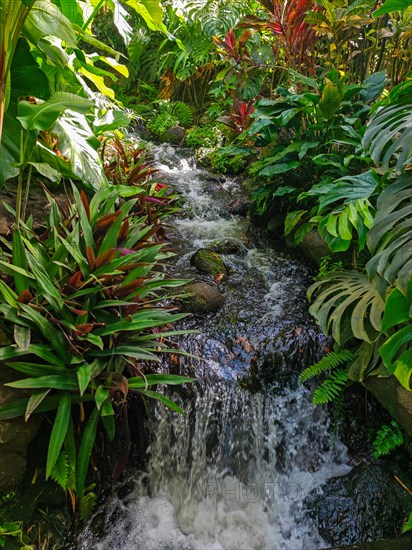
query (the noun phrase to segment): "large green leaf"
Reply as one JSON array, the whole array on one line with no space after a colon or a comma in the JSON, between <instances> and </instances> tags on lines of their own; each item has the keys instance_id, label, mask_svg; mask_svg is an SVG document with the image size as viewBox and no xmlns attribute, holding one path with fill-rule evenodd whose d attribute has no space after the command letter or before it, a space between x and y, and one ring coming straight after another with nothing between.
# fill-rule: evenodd
<instances>
[{"instance_id":1,"label":"large green leaf","mask_svg":"<svg viewBox=\"0 0 412 550\"><path fill-rule=\"evenodd\" d=\"M318 104L318 107L323 118L328 121L332 119L335 113L340 106L341 100L339 92L337 85L330 81L331 80L326 79L326 84L322 93L321 99Z\"/></svg>"},{"instance_id":2,"label":"large green leaf","mask_svg":"<svg viewBox=\"0 0 412 550\"><path fill-rule=\"evenodd\" d=\"M383 91L385 85L386 77L386 70L374 73L364 80L362 84L362 89L360 93L362 100L366 103L370 103L376 100L380 96Z\"/></svg>"},{"instance_id":3,"label":"large green leaf","mask_svg":"<svg viewBox=\"0 0 412 550\"><path fill-rule=\"evenodd\" d=\"M412 0L386 0L382 6L377 10L373 12L373 16L376 17L390 13L396 11L403 11L408 7L412 5Z\"/></svg>"},{"instance_id":4,"label":"large green leaf","mask_svg":"<svg viewBox=\"0 0 412 550\"><path fill-rule=\"evenodd\" d=\"M92 104L90 101L82 97L66 92L57 92L49 99L41 103L34 104L27 101L20 102L18 108L18 119L22 125L27 130L37 129L40 130L47 130L51 128L61 114L67 109L78 112L83 113L87 112L90 108Z\"/></svg>"},{"instance_id":5,"label":"large green leaf","mask_svg":"<svg viewBox=\"0 0 412 550\"><path fill-rule=\"evenodd\" d=\"M380 195L377 202L377 210L374 223L368 234L367 243L370 250L374 255L368 263L366 267L371 278L379 274L389 283L395 282L405 296L407 292L407 288L412 276L412 249L411 245L412 239L412 174L405 174L387 187Z\"/></svg>"},{"instance_id":6,"label":"large green leaf","mask_svg":"<svg viewBox=\"0 0 412 550\"><path fill-rule=\"evenodd\" d=\"M354 271L330 272L322 280L315 283L308 289L309 300L315 291L320 291L309 311L315 318L324 332L328 333L330 329L336 342L342 345L353 336L361 340L372 343L379 337L381 326L381 321L384 310L385 304L374 283L369 280L365 275Z\"/></svg>"},{"instance_id":7,"label":"large green leaf","mask_svg":"<svg viewBox=\"0 0 412 550\"><path fill-rule=\"evenodd\" d=\"M368 199L374 192L378 185L379 180L375 172L371 170L354 176L345 176L337 180L331 185L327 185L325 188L325 192L319 202L319 212L323 211L327 206L333 203L340 202L344 204L349 204L359 199ZM321 195L321 188L319 185L317 194ZM310 195L310 190L307 194Z\"/></svg>"},{"instance_id":8,"label":"large green leaf","mask_svg":"<svg viewBox=\"0 0 412 550\"><path fill-rule=\"evenodd\" d=\"M73 29L71 22L63 15L58 7L50 1L42 0L37 0L34 4L27 18L22 32L29 37L31 42L35 44L43 38L49 36L54 36L64 41L66 45L76 49L77 43L76 35Z\"/></svg>"},{"instance_id":9,"label":"large green leaf","mask_svg":"<svg viewBox=\"0 0 412 550\"><path fill-rule=\"evenodd\" d=\"M167 33L166 28L162 22L163 20L163 9L159 0L126 0L127 5L131 7L142 17L149 28L154 31L161 31Z\"/></svg>"},{"instance_id":10,"label":"large green leaf","mask_svg":"<svg viewBox=\"0 0 412 550\"><path fill-rule=\"evenodd\" d=\"M392 159L395 158L396 162L396 167L399 171L405 165L412 164L412 141L411 137L412 127L412 118L410 114L412 110L412 103L409 97L400 97L399 99L379 109L372 117L365 132L363 140L363 145L370 153L372 159L377 166L380 162L384 168L388 168ZM412 89L410 86L409 93Z\"/></svg>"},{"instance_id":11,"label":"large green leaf","mask_svg":"<svg viewBox=\"0 0 412 550\"><path fill-rule=\"evenodd\" d=\"M95 189L99 189L107 183L101 160L95 147L91 145L90 140L95 137L85 117L81 114L73 110L69 107L65 114L59 118L53 128L53 130L59 137L59 149L64 156L70 159L73 173L84 182Z\"/></svg>"},{"instance_id":12,"label":"large green leaf","mask_svg":"<svg viewBox=\"0 0 412 550\"><path fill-rule=\"evenodd\" d=\"M393 373L407 390L411 390L410 383L410 378L412 374L412 347L410 347L410 343L412 340L412 331L410 326L405 326L387 339L383 345L378 349L385 365L389 371Z\"/></svg>"}]
</instances>

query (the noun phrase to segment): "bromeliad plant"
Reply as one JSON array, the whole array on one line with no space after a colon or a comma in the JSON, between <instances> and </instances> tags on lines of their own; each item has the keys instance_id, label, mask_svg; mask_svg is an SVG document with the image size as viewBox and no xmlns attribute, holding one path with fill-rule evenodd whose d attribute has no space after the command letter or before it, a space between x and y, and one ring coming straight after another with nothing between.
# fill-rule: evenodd
<instances>
[{"instance_id":1,"label":"bromeliad plant","mask_svg":"<svg viewBox=\"0 0 412 550\"><path fill-rule=\"evenodd\" d=\"M0 349L0 358L19 374L21 378L7 385L29 391L31 395L0 407L0 414L3 419L24 416L26 420L34 413L56 411L48 448L46 478L53 477L70 492L74 506L78 497L81 506L86 504L85 483L90 459L100 422L111 441L115 435L116 418L125 407L128 393L133 392L160 400L176 411L183 412L172 401L149 388L156 384L182 384L192 380L179 376L144 374L142 362L159 360L159 352L174 351L166 346L167 338L182 333L171 329L171 324L185 316L167 305L167 290L182 285L184 281L167 278L162 272L160 262L170 256L162 244L151 238L161 226L148 226L146 218L138 218L132 213L137 199L128 200L119 206L119 189L114 185L96 193L90 201L73 186L73 200L62 203L50 196L50 212L47 230L39 237L33 232L30 220L13 231L13 244L3 241L3 247L8 247L0 261L0 325L14 343ZM80 408L80 428L74 429L78 418L72 407L77 404Z\"/></svg>"}]
</instances>

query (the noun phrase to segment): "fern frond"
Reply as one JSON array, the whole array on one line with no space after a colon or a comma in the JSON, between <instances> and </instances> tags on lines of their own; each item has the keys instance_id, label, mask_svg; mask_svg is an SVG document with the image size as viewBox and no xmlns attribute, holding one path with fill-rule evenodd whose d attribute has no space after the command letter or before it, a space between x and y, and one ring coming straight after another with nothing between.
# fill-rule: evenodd
<instances>
[{"instance_id":1,"label":"fern frond","mask_svg":"<svg viewBox=\"0 0 412 550\"><path fill-rule=\"evenodd\" d=\"M53 469L51 473L51 477L65 492L69 485L70 479L70 468L68 459L66 451L62 451L59 456Z\"/></svg>"},{"instance_id":2,"label":"fern frond","mask_svg":"<svg viewBox=\"0 0 412 550\"><path fill-rule=\"evenodd\" d=\"M347 370L337 369L331 374L329 378L322 382L322 383L315 391L311 402L315 405L322 405L330 402L335 400L342 392L347 383L348 379L348 374Z\"/></svg>"},{"instance_id":3,"label":"fern frond","mask_svg":"<svg viewBox=\"0 0 412 550\"><path fill-rule=\"evenodd\" d=\"M349 350L343 349L335 353L334 351L330 352L326 355L319 361L313 365L305 369L300 375L299 379L301 383L322 373L326 371L332 370L341 365L346 363L353 358L353 354Z\"/></svg>"},{"instance_id":4,"label":"fern frond","mask_svg":"<svg viewBox=\"0 0 412 550\"><path fill-rule=\"evenodd\" d=\"M94 507L97 499L97 495L92 491L91 491L86 494L80 499L80 516L82 521L87 521L90 517Z\"/></svg>"},{"instance_id":5,"label":"fern frond","mask_svg":"<svg viewBox=\"0 0 412 550\"><path fill-rule=\"evenodd\" d=\"M170 102L169 112L178 119L180 123L183 127L188 128L193 125L193 111L191 107L185 103L180 101Z\"/></svg>"}]
</instances>

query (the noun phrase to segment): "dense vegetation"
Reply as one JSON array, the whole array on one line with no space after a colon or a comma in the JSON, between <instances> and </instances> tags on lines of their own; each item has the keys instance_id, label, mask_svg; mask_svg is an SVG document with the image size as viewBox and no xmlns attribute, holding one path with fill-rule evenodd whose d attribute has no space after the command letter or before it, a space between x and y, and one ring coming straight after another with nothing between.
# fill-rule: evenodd
<instances>
[{"instance_id":1,"label":"dense vegetation","mask_svg":"<svg viewBox=\"0 0 412 550\"><path fill-rule=\"evenodd\" d=\"M2 237L0 268L0 326L11 342L0 350L0 358L23 376L9 386L29 390L31 394L2 408L2 418L56 410L47 459L46 476L55 479L85 511L94 494L85 490L88 465L100 420L110 440L114 438L116 419L124 414L129 390L177 406L148 387L158 383L181 384L187 378L144 374L140 362L153 360L167 348L163 340L179 333L168 326L183 316L174 310L168 290L185 282L167 278L159 264L171 255L165 248L162 219L175 211L176 196L156 178L145 147L128 144L126 126L143 123L149 137L195 148L197 159L218 172L246 173L253 213L268 225L279 219L289 244L298 244L311 232L317 231L331 251L309 293L310 311L325 333L333 335L334 350L300 376L302 380L328 372L313 398L318 405L334 399L350 382L363 382L368 376L395 377L406 390L411 391L412 239L412 131L411 1L329 0L187 0L66 1L52 0L2 0L0 34L0 187L15 188L16 204L7 208L16 219L8 239ZM51 209L41 233L35 228L28 203L32 186L43 186Z\"/></svg>"}]
</instances>

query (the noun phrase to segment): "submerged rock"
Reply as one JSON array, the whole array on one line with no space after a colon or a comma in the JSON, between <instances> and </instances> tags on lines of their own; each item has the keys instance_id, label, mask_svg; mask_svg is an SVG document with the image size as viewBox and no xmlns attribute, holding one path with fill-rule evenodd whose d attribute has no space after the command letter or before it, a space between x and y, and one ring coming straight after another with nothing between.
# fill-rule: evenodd
<instances>
[{"instance_id":1,"label":"submerged rock","mask_svg":"<svg viewBox=\"0 0 412 550\"><path fill-rule=\"evenodd\" d=\"M229 274L227 269L223 261L217 253L205 248L197 250L191 258L191 265L195 266L199 272L207 274L214 276L220 276L220 280L225 280Z\"/></svg>"},{"instance_id":2,"label":"submerged rock","mask_svg":"<svg viewBox=\"0 0 412 550\"><path fill-rule=\"evenodd\" d=\"M184 299L184 305L186 310L193 313L202 314L213 312L222 307L224 301L224 297L216 287L202 282L187 285L184 289L193 295Z\"/></svg>"},{"instance_id":3,"label":"submerged rock","mask_svg":"<svg viewBox=\"0 0 412 550\"><path fill-rule=\"evenodd\" d=\"M349 474L329 480L320 488L311 493L305 502L312 516L317 519L319 532L328 543L336 545L347 545L391 537L399 531L403 520L409 513L412 506L412 499L395 480L392 474L383 466L376 464L363 464L354 467Z\"/></svg>"}]
</instances>

